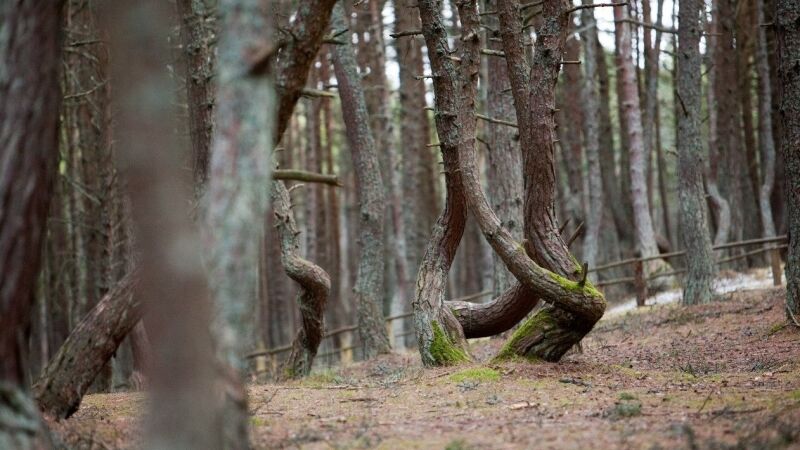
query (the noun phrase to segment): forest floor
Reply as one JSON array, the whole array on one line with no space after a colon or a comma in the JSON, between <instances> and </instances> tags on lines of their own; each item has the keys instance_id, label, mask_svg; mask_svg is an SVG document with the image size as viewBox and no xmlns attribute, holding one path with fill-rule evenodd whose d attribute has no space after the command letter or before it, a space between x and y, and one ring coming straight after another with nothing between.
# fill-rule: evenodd
<instances>
[{"instance_id":1,"label":"forest floor","mask_svg":"<svg viewBox=\"0 0 800 450\"><path fill-rule=\"evenodd\" d=\"M711 304L686 308L666 304L647 307L604 319L584 341L582 353L572 353L558 363L489 363L503 341L486 339L473 345L473 353L481 362L466 366L422 370L417 353L395 354L364 363L319 372L306 379L285 384L257 384L249 387L253 440L257 448L413 448L452 449L559 448L800 448L800 331L784 325L784 288L728 292ZM89 395L75 416L57 427L66 440L80 448L134 448L140 438L138 417L146 402L142 393Z\"/></svg>"}]
</instances>

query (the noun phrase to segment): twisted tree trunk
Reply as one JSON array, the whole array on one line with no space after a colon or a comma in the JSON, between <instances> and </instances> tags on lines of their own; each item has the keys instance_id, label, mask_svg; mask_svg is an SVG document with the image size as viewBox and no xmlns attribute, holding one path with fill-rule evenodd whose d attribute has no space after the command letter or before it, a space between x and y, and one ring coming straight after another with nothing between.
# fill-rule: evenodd
<instances>
[{"instance_id":1,"label":"twisted tree trunk","mask_svg":"<svg viewBox=\"0 0 800 450\"><path fill-rule=\"evenodd\" d=\"M324 332L324 311L330 291L331 282L329 276L322 268L300 256L297 227L291 209L291 200L283 182L277 181L273 183L272 198L277 230L280 237L282 263L287 274L300 285L301 290L298 296L298 304L302 317L302 327L292 342L292 349L279 376L285 379L301 377L309 374Z\"/></svg>"}]
</instances>

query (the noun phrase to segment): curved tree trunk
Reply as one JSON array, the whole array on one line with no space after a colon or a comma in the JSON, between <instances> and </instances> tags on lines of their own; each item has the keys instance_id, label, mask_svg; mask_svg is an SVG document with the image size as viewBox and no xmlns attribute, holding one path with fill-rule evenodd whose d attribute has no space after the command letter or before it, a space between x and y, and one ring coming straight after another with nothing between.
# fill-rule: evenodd
<instances>
[{"instance_id":1,"label":"curved tree trunk","mask_svg":"<svg viewBox=\"0 0 800 450\"><path fill-rule=\"evenodd\" d=\"M41 246L52 188L58 164L57 122L61 95L59 88L61 9L59 2L42 2L23 0L0 5L0 74L0 202L0 323L0 448L18 449L45 448L51 445L38 413L27 390L25 379L25 352L36 277L42 252Z\"/></svg>"},{"instance_id":2,"label":"curved tree trunk","mask_svg":"<svg viewBox=\"0 0 800 450\"><path fill-rule=\"evenodd\" d=\"M57 419L68 418L77 410L83 397L102 368L108 363L122 341L139 321L141 314L139 299L134 295L135 275L131 273L124 277L114 289L107 293L104 297L75 328L53 358L48 364L33 387L34 395L41 411L45 414Z\"/></svg>"},{"instance_id":3,"label":"curved tree trunk","mask_svg":"<svg viewBox=\"0 0 800 450\"><path fill-rule=\"evenodd\" d=\"M702 153L700 123L701 105L701 64L699 45L701 29L699 19L702 8L702 2L695 0L681 0L679 14L679 38L677 78L677 94L682 101L681 107L677 109L678 117L677 149L678 149L680 213L679 218L684 246L687 252L688 274L684 283L683 304L696 304L709 302L713 294L712 283L714 275L714 259L709 232L707 226L706 209L702 186Z\"/></svg>"},{"instance_id":4,"label":"curved tree trunk","mask_svg":"<svg viewBox=\"0 0 800 450\"><path fill-rule=\"evenodd\" d=\"M365 358L391 351L383 317L382 308L385 284L384 275L384 230L385 196L378 158L378 154L369 125L369 118L353 51L351 45L337 45L333 52L334 65L348 140L355 170L360 209L359 224L361 250L355 288L355 301L357 306L359 335ZM332 28L337 29L347 29L344 9L341 3L337 3L332 14Z\"/></svg>"},{"instance_id":5,"label":"curved tree trunk","mask_svg":"<svg viewBox=\"0 0 800 450\"><path fill-rule=\"evenodd\" d=\"M283 182L277 181L273 185L272 198L277 230L280 236L282 263L287 274L300 285L301 289L298 298L298 304L302 317L302 328L294 339L291 352L280 374L282 378L296 378L309 374L324 332L324 311L330 291L331 282L329 276L322 268L300 256L297 227L291 209L291 200Z\"/></svg>"},{"instance_id":6,"label":"curved tree trunk","mask_svg":"<svg viewBox=\"0 0 800 450\"><path fill-rule=\"evenodd\" d=\"M458 4L462 30L458 70L450 55L448 41L438 8L433 0L419 3L423 34L426 40L434 78L437 126L443 151L457 150L458 166L452 167L453 159L445 159L445 172L461 173L465 198L485 237L513 274L534 294L553 302L565 310L582 318L582 322L568 328L554 328L554 321L563 317L560 310L537 314L538 319L521 333L517 333L503 351L503 357L514 353L556 360L584 335L602 315L605 305L602 294L584 282L574 282L544 269L528 257L525 247L512 239L490 207L481 189L475 162L475 93L480 53L477 10L474 1ZM508 2L499 4L501 31L509 70L518 118L538 118L546 110L545 130L522 126L523 143L538 143L537 137L546 136L549 154L543 159L550 164L546 174L528 172L529 168L536 167L536 158L526 158L524 164L532 182L526 186L525 212L542 210L533 189L546 191L542 197L549 197L546 212L555 232L553 239L561 240L554 220L553 139L553 110L555 79L559 69L566 31L565 5L555 1L545 5L545 15L564 18L546 22L556 28L556 34L546 27L539 31L538 45L553 45L547 49L541 48L535 53L550 64L536 66L545 70L535 75L549 75L544 83L530 90L521 35L521 22L514 5ZM442 303L433 299L435 304L427 303L428 311L417 309L418 336L422 345L427 330L432 330L429 347L420 346L425 364L444 364L468 358L458 339L461 327L444 331L427 312L439 313L436 307ZM582 272L561 242L560 250L571 262L573 274ZM554 254L546 254L539 260L547 262ZM437 353L445 353L453 358L437 358ZM533 249L543 242L530 242Z\"/></svg>"}]
</instances>

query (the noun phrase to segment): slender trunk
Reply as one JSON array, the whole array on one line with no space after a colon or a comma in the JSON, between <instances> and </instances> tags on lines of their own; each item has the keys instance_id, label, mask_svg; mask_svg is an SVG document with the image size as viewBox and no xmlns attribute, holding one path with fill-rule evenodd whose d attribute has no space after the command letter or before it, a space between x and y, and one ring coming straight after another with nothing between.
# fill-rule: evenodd
<instances>
[{"instance_id":1,"label":"slender trunk","mask_svg":"<svg viewBox=\"0 0 800 450\"><path fill-rule=\"evenodd\" d=\"M583 258L591 268L597 264L603 211L603 184L600 163L600 131L597 119L600 115L600 106L597 85L597 59L595 53L597 49L596 34L592 29L596 27L593 9L587 8L581 11L581 38L583 42L584 56L583 66L584 70L584 80L582 96L583 100L584 117L590 119L584 121L584 132L585 150L588 169L588 202L586 222L586 233L584 237ZM583 0L583 5L591 5L590 0Z\"/></svg>"},{"instance_id":2,"label":"slender trunk","mask_svg":"<svg viewBox=\"0 0 800 450\"><path fill-rule=\"evenodd\" d=\"M0 228L0 366L0 448L26 449L52 447L26 386L25 371L27 333L33 305L34 292L53 181L57 173L58 153L57 126L60 98L58 82L61 46L61 9L58 2L17 1L4 3L0 8L0 67L0 132Z\"/></svg>"},{"instance_id":3,"label":"slender trunk","mask_svg":"<svg viewBox=\"0 0 800 450\"><path fill-rule=\"evenodd\" d=\"M796 325L800 322L800 73L797 69L797 63L800 59L800 3L796 0L775 0L775 31L777 38L779 87L782 129L781 141L785 162L787 189L789 233L789 247L786 268L787 288L786 309L788 319Z\"/></svg>"},{"instance_id":4,"label":"slender trunk","mask_svg":"<svg viewBox=\"0 0 800 450\"><path fill-rule=\"evenodd\" d=\"M518 240L522 239L522 200L523 185L521 155L515 129L507 126L491 124L487 127L488 149L488 193L492 207L496 212L503 226ZM489 57L487 62L489 71L487 94L488 116L509 121L514 115L514 107L506 63L503 58ZM514 284L515 280L498 255L493 253L494 294L499 295ZM495 16L485 16L493 30L488 33L489 38L487 44L488 48L498 51L503 51L499 36L499 24Z\"/></svg>"},{"instance_id":5,"label":"slender trunk","mask_svg":"<svg viewBox=\"0 0 800 450\"><path fill-rule=\"evenodd\" d=\"M176 5L180 23L180 34L183 57L186 96L188 108L188 124L192 147L191 162L195 187L199 198L205 186L209 174L210 152L213 128L214 102L214 85L213 80L216 56L214 50L216 10L215 3L209 0L177 0Z\"/></svg>"},{"instance_id":6,"label":"slender trunk","mask_svg":"<svg viewBox=\"0 0 800 450\"><path fill-rule=\"evenodd\" d=\"M679 12L679 36L677 84L678 96L682 100L678 115L679 186L681 235L687 252L688 275L684 283L683 304L689 305L709 302L713 294L712 283L714 275L714 259L709 232L707 228L706 210L702 185L702 152L700 122L701 106L701 59L699 51L701 28L699 21L703 3L698 0L681 0Z\"/></svg>"},{"instance_id":7,"label":"slender trunk","mask_svg":"<svg viewBox=\"0 0 800 450\"><path fill-rule=\"evenodd\" d=\"M762 182L759 191L759 202L762 226L765 237L775 236L776 232L770 200L774 186L775 174L775 145L773 137L772 114L772 97L767 42L765 22L763 0L755 0L757 30L756 63L758 78L759 141L761 153Z\"/></svg>"},{"instance_id":8,"label":"slender trunk","mask_svg":"<svg viewBox=\"0 0 800 450\"><path fill-rule=\"evenodd\" d=\"M717 35L716 37L717 22L715 18L707 27L707 59L706 64L708 68L707 103L707 108L709 116L708 147L708 164L706 168L706 186L708 193L708 197L715 215L716 231L713 241L714 245L720 245L729 241L731 224L731 215L729 203L722 195L719 188L718 178L720 155L720 144L718 124L718 109L716 92L718 81L716 76L717 70L714 66ZM712 0L712 16L716 17L717 4L719 0ZM681 99L677 99L679 104Z\"/></svg>"},{"instance_id":9,"label":"slender trunk","mask_svg":"<svg viewBox=\"0 0 800 450\"><path fill-rule=\"evenodd\" d=\"M622 102L623 114L620 121L625 123L627 128L630 159L630 173L631 199L633 206L637 248L643 257L655 256L659 253L652 221L648 199L645 166L645 147L642 128L642 119L636 75L636 69L633 62L632 56L630 23L625 22L629 19L627 7L623 5L614 8L615 26L615 33L619 55L618 65L622 91L620 98ZM666 269L666 263L655 259L648 267L648 275Z\"/></svg>"},{"instance_id":10,"label":"slender trunk","mask_svg":"<svg viewBox=\"0 0 800 450\"><path fill-rule=\"evenodd\" d=\"M360 243L361 248L358 269L354 291L358 314L359 335L364 355L367 359L390 351L388 336L384 325L382 308L385 284L384 275L384 224L385 195L378 157L378 152L370 128L364 95L352 47L348 45L339 45L333 51L334 64L348 140L355 170L360 209L359 221ZM333 11L332 25L334 29L347 29L344 7L338 2Z\"/></svg>"}]
</instances>

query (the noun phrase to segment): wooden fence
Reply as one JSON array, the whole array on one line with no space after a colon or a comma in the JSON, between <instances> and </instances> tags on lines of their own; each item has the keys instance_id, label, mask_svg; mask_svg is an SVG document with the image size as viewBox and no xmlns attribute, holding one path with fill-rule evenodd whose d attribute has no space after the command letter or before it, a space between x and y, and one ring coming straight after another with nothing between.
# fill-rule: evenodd
<instances>
[{"instance_id":1,"label":"wooden fence","mask_svg":"<svg viewBox=\"0 0 800 450\"><path fill-rule=\"evenodd\" d=\"M589 268L588 273L598 273L620 267L633 266L634 276L599 281L594 284L599 288L622 284L633 284L638 306L642 306L648 295L647 282L657 278L685 274L686 268L645 276L644 263L652 260L682 257L686 255L686 251L676 251L648 257L636 257L613 262ZM715 251L756 246L760 247L743 253L718 259L716 264L722 264L754 256L766 252L770 254L770 263L774 286L782 285L782 276L780 250L787 248L787 235L777 237L754 239L728 243L712 247ZM329 358L340 354L340 362L352 362L354 358L357 325L348 325L328 331L323 338L323 342L344 334L346 345L317 354L317 360ZM278 355L290 351L293 346L288 345L269 349L261 349L248 354L248 358L263 358L259 364L258 372L275 371L278 366ZM414 331L397 333L392 333L392 322L412 316L412 311L385 317L388 334L393 348L398 338L410 335ZM474 300L490 295L492 291L485 291L451 300L460 301Z\"/></svg>"}]
</instances>

